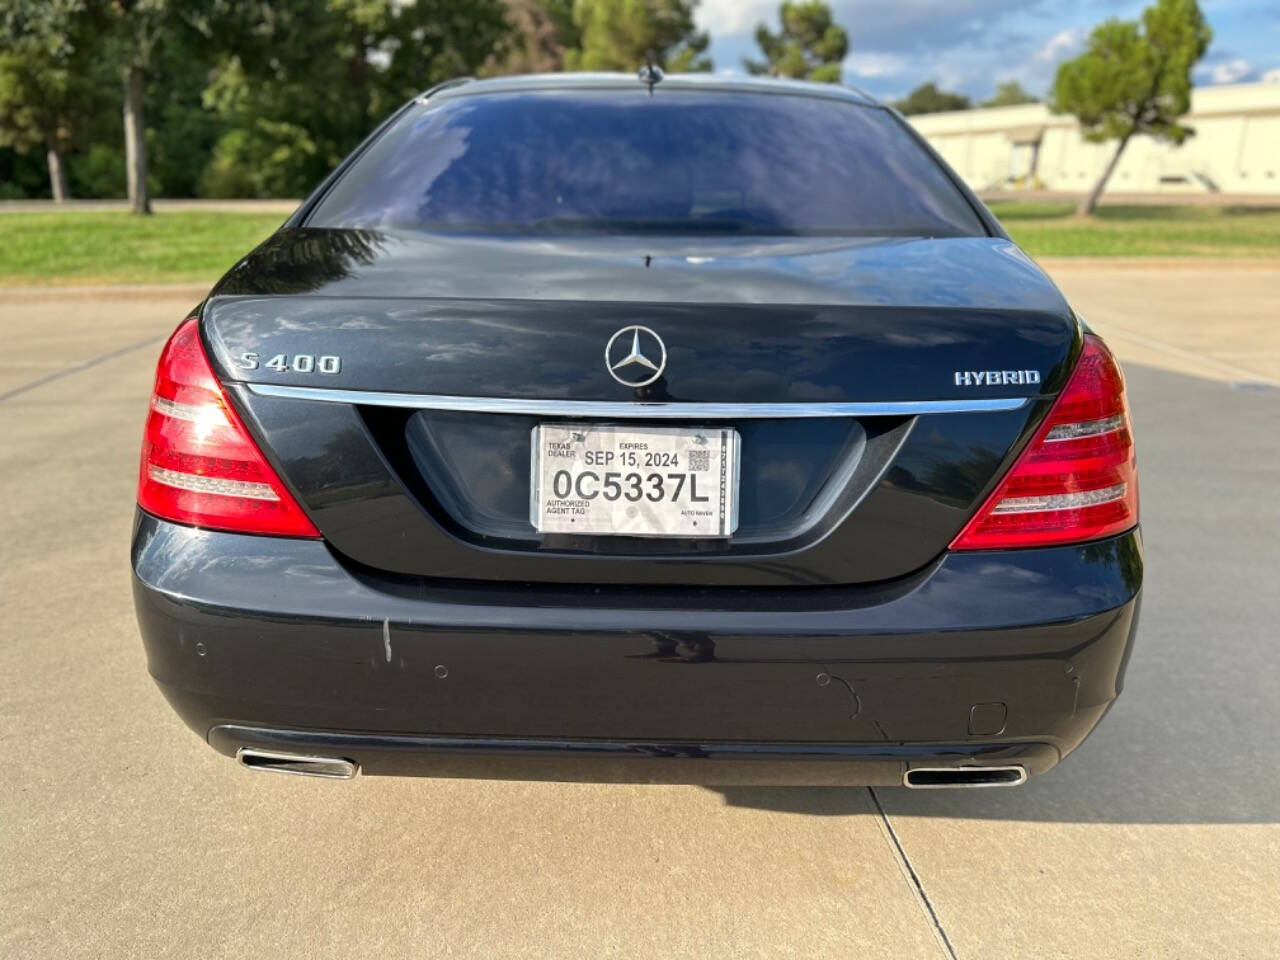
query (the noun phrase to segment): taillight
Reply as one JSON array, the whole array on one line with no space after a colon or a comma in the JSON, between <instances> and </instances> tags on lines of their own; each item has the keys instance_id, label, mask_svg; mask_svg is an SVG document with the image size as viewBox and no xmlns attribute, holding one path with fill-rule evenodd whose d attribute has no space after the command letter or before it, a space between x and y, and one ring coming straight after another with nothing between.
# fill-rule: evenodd
<instances>
[{"instance_id":1,"label":"taillight","mask_svg":"<svg viewBox=\"0 0 1280 960\"><path fill-rule=\"evenodd\" d=\"M200 341L197 319L191 318L182 323L167 342L160 357L144 435L138 489L138 504L146 511L161 518L200 527L237 532L317 538L320 534L279 480L228 401L209 364Z\"/></svg>"},{"instance_id":2,"label":"taillight","mask_svg":"<svg viewBox=\"0 0 1280 960\"><path fill-rule=\"evenodd\" d=\"M1127 531L1138 523L1138 493L1134 442L1122 375L1110 351L1098 337L1086 335L1081 355L1071 377L1043 423L994 492L950 546L955 550L988 549L1055 545L1093 540Z\"/></svg>"}]
</instances>

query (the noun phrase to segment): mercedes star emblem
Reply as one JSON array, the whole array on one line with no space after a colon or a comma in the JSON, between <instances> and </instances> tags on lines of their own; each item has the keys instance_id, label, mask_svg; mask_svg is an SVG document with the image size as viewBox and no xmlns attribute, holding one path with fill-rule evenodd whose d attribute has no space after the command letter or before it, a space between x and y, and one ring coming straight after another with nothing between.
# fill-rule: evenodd
<instances>
[{"instance_id":1,"label":"mercedes star emblem","mask_svg":"<svg viewBox=\"0 0 1280 960\"><path fill-rule=\"evenodd\" d=\"M608 341L605 351L606 368L614 379L625 386L639 388L653 383L663 374L667 361L667 354L664 342L652 329L641 325L631 325L618 330Z\"/></svg>"}]
</instances>

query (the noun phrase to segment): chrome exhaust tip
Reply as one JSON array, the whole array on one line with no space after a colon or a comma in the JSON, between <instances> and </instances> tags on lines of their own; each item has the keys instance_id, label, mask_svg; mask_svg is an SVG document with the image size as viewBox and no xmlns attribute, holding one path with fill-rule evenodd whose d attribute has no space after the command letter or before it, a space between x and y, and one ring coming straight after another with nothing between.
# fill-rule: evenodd
<instances>
[{"instance_id":1,"label":"chrome exhaust tip","mask_svg":"<svg viewBox=\"0 0 1280 960\"><path fill-rule=\"evenodd\" d=\"M903 786L912 789L932 789L1010 787L1021 785L1028 779L1025 767L1018 765L999 766L918 767L907 770L903 778Z\"/></svg>"},{"instance_id":2,"label":"chrome exhaust tip","mask_svg":"<svg viewBox=\"0 0 1280 960\"><path fill-rule=\"evenodd\" d=\"M359 765L352 761L340 758L296 754L242 747L236 751L236 759L239 764L250 769L284 774L346 780L353 779L359 773Z\"/></svg>"}]
</instances>

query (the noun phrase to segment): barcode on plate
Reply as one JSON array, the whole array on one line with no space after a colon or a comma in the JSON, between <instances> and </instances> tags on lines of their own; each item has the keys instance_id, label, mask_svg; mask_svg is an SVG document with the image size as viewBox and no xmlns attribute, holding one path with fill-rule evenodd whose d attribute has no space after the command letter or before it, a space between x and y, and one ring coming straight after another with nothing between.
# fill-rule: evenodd
<instances>
[{"instance_id":1,"label":"barcode on plate","mask_svg":"<svg viewBox=\"0 0 1280 960\"><path fill-rule=\"evenodd\" d=\"M710 469L710 450L691 450L688 455L688 465L690 471L705 471Z\"/></svg>"}]
</instances>

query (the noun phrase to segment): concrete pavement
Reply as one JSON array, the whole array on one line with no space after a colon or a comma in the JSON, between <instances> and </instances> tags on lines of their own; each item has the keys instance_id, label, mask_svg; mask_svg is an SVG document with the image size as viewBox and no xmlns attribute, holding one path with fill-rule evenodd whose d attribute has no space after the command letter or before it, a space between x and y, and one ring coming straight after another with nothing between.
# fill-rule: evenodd
<instances>
[{"instance_id":1,"label":"concrete pavement","mask_svg":"<svg viewBox=\"0 0 1280 960\"><path fill-rule=\"evenodd\" d=\"M0 746L8 767L0 793L0 956L17 957L687 956L712 957L1273 957L1280 953L1280 739L1277 567L1280 524L1280 391L1230 386L1269 378L1280 275L1207 268L1187 283L1116 278L1104 270L1058 277L1094 325L1136 332L1144 341L1113 339L1125 361L1138 426L1148 575L1142 627L1125 694L1094 737L1056 771L1017 790L922 794L897 790L609 786L364 778L347 785L246 773L203 746L173 716L147 677L129 596L127 549L140 430L159 342L195 301L190 295L0 298L0 661ZM1210 321L1217 335L1196 340Z\"/></svg>"},{"instance_id":2,"label":"concrete pavement","mask_svg":"<svg viewBox=\"0 0 1280 960\"><path fill-rule=\"evenodd\" d=\"M1055 258L1040 261L1088 323L1106 337L1123 361L1226 382L1280 384L1280 262L1236 260L1228 264L1182 259L1173 261Z\"/></svg>"}]
</instances>

